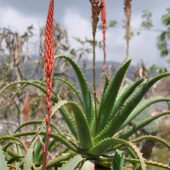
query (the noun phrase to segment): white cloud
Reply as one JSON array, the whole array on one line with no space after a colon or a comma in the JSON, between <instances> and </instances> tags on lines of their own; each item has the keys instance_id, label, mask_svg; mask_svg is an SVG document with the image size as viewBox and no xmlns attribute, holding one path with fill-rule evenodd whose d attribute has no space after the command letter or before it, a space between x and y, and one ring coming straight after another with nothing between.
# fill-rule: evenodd
<instances>
[{"instance_id":1,"label":"white cloud","mask_svg":"<svg viewBox=\"0 0 170 170\"><path fill-rule=\"evenodd\" d=\"M90 21L89 21L78 13L77 13L74 11L70 9L67 9L65 13L63 21L64 25L64 26L66 29L68 33L68 35L70 38L70 42L73 47L76 47L77 45L76 41L74 41L73 37L78 37L82 39L84 39L86 36L87 38L91 37L91 25Z\"/></svg>"},{"instance_id":2,"label":"white cloud","mask_svg":"<svg viewBox=\"0 0 170 170\"><path fill-rule=\"evenodd\" d=\"M0 27L4 27L14 30L12 31L20 32L18 33L23 34L26 30L28 26L33 25L34 29L33 32L35 36L32 37L29 43L29 47L30 53L37 53L38 47L38 41L39 27L43 25L43 21L35 17L24 16L24 15L20 13L16 10L12 8L8 7L9 8L4 8L0 7L0 25L1 23Z\"/></svg>"},{"instance_id":3,"label":"white cloud","mask_svg":"<svg viewBox=\"0 0 170 170\"><path fill-rule=\"evenodd\" d=\"M8 27L21 33L23 33L25 29L26 31L27 26L29 26L33 24L35 28L38 28L41 24L42 26L42 21L40 20L37 19L39 18L25 16L21 14L16 10L12 8L2 8L1 6L0 11L0 21L1 25L0 26L3 27Z\"/></svg>"},{"instance_id":4,"label":"white cloud","mask_svg":"<svg viewBox=\"0 0 170 170\"><path fill-rule=\"evenodd\" d=\"M78 37L82 39L83 40L86 38L90 39L92 38L91 27L91 22L90 18L85 18L87 17L82 16L78 13L77 12L70 9L67 9L63 20L64 25L67 30L69 38L70 43L72 47L76 48L78 44L73 38L74 37ZM122 45L123 41L122 34L120 37L119 31L120 33L123 31L119 30L118 32L114 34L113 31L108 30L107 33L107 54L108 60L113 60L120 61L120 56L124 56L120 54L122 54L122 50L121 49L119 52L120 47L122 49ZM102 60L103 57L102 50L97 50L97 60ZM102 33L101 31L97 31L96 39L101 41L102 39ZM117 54L119 55L116 55Z\"/></svg>"},{"instance_id":5,"label":"white cloud","mask_svg":"<svg viewBox=\"0 0 170 170\"><path fill-rule=\"evenodd\" d=\"M141 35L133 38L130 43L130 53L133 59L133 63L138 63L141 58L145 61L147 65L151 65L153 63L159 64L164 61L159 57L159 52L156 47L156 35L149 32L143 32ZM29 25L33 24L35 29L35 35L38 35L32 39L32 43L36 43L38 39L39 27L42 26L45 21L43 18L38 18L31 16L26 16L20 13L16 10L12 8L4 8L0 7L0 27L8 27L18 32L23 33ZM78 43L74 39L73 37L78 37L82 39L87 38L92 39L91 30L91 21L90 17L86 17L80 14L76 11L70 8L67 8L64 13L63 20L64 27L67 29L70 43L72 47L77 48ZM122 61L124 57L125 53L124 29L114 28L114 29L107 30L107 60ZM132 28L140 28L140 16L133 16L132 21ZM102 60L102 55L103 55L101 50L97 50L97 60ZM97 40L101 40L102 36L101 31L97 31ZM36 45L32 45L31 51L38 49Z\"/></svg>"}]
</instances>

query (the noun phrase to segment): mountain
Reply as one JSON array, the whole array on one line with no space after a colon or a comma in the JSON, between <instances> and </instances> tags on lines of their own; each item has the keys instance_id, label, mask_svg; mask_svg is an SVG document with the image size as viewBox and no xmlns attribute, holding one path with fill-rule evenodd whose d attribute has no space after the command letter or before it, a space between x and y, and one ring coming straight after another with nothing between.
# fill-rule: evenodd
<instances>
[{"instance_id":1,"label":"mountain","mask_svg":"<svg viewBox=\"0 0 170 170\"><path fill-rule=\"evenodd\" d=\"M93 79L92 61L88 61L86 65L87 65L87 69L86 70L85 75L89 83L91 84ZM109 67L111 67L111 74L112 74L120 67L121 63L112 61L110 61L106 63L106 69L108 73ZM102 63L101 61L97 61L96 64L96 80L98 84L99 82L102 70ZM134 74L135 68L134 66L130 66L127 72L127 76L128 78L133 80L134 78ZM78 63L81 68L83 67L83 62L81 61ZM75 74L71 71L70 69L71 73L71 74Z\"/></svg>"}]
</instances>

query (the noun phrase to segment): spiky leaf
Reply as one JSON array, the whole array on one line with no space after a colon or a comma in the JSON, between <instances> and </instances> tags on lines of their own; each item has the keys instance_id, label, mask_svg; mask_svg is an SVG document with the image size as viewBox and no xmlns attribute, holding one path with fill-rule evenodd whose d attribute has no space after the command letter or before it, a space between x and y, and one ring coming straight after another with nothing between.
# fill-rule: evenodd
<instances>
[{"instance_id":1,"label":"spiky leaf","mask_svg":"<svg viewBox=\"0 0 170 170\"><path fill-rule=\"evenodd\" d=\"M101 103L99 109L98 127L99 131L103 126L103 122L107 122L108 118L109 119L111 111L114 105L117 95L126 72L131 61L132 60L128 59L123 64L118 70L115 74L106 90L101 100Z\"/></svg>"},{"instance_id":2,"label":"spiky leaf","mask_svg":"<svg viewBox=\"0 0 170 170\"><path fill-rule=\"evenodd\" d=\"M30 170L33 164L33 149L31 148L29 149L28 149L24 159L24 170Z\"/></svg>"},{"instance_id":3,"label":"spiky leaf","mask_svg":"<svg viewBox=\"0 0 170 170\"><path fill-rule=\"evenodd\" d=\"M53 110L56 110L52 112L54 113L53 114L58 110L65 105L69 105L71 108L73 112L75 119L75 123L77 127L78 136L82 147L84 148L82 149L88 149L93 145L92 140L92 139L89 127L87 120L85 116L85 114L81 108L80 109L79 105L73 102L63 101L61 101L57 103Z\"/></svg>"},{"instance_id":4,"label":"spiky leaf","mask_svg":"<svg viewBox=\"0 0 170 170\"><path fill-rule=\"evenodd\" d=\"M158 142L162 144L170 150L170 143L169 143L163 139L160 138L160 137L149 135L143 135L145 136L141 136L130 141L133 142L137 142L142 140L146 140L149 141L147 140Z\"/></svg>"},{"instance_id":5,"label":"spiky leaf","mask_svg":"<svg viewBox=\"0 0 170 170\"><path fill-rule=\"evenodd\" d=\"M60 56L57 58L64 59L70 63L75 72L79 82L83 98L83 108L86 114L86 117L89 123L91 123L91 122L94 118L93 105L92 107L91 93L86 80L84 77L82 72L78 66L71 58L64 56Z\"/></svg>"},{"instance_id":6,"label":"spiky leaf","mask_svg":"<svg viewBox=\"0 0 170 170\"><path fill-rule=\"evenodd\" d=\"M117 114L112 118L98 135L98 136L94 139L99 141L104 138L113 136L116 133L127 118L131 112L136 106L139 102L143 96L145 94L143 94L145 90L145 85L144 83L139 86L131 96L127 99L123 105L119 110Z\"/></svg>"},{"instance_id":7,"label":"spiky leaf","mask_svg":"<svg viewBox=\"0 0 170 170\"><path fill-rule=\"evenodd\" d=\"M135 126L136 125L141 121L147 119L145 118L151 117L151 112L150 114L151 110L150 112L151 109L149 108L147 108L143 111L131 121L131 124ZM151 123L143 127L141 130L142 131L145 133L150 134L155 134L158 130L158 126L156 122L154 121L151 122Z\"/></svg>"},{"instance_id":8,"label":"spiky leaf","mask_svg":"<svg viewBox=\"0 0 170 170\"><path fill-rule=\"evenodd\" d=\"M145 109L152 104L160 102L166 102L170 101L170 98L168 98L156 96L157 97L152 97L148 99L146 99L140 102L139 104L132 112L126 120L123 125L123 127L125 126L132 120L137 116ZM139 122L139 119L138 120Z\"/></svg>"},{"instance_id":9,"label":"spiky leaf","mask_svg":"<svg viewBox=\"0 0 170 170\"><path fill-rule=\"evenodd\" d=\"M152 116L148 118L147 118L144 120L140 122L136 125L132 127L122 134L121 135L122 138L127 138L137 131L141 129L145 126L152 122L153 121L161 117L166 115L170 115L170 111L165 111L163 112L162 112L154 116Z\"/></svg>"},{"instance_id":10,"label":"spiky leaf","mask_svg":"<svg viewBox=\"0 0 170 170\"><path fill-rule=\"evenodd\" d=\"M3 170L9 170L8 165L7 167L7 162L6 162L4 154L2 150L2 148L0 145L0 169Z\"/></svg>"},{"instance_id":11,"label":"spiky leaf","mask_svg":"<svg viewBox=\"0 0 170 170\"><path fill-rule=\"evenodd\" d=\"M120 95L119 93L118 96L115 102L115 104L112 110L112 112L111 117L115 116L114 115L121 107L125 101L134 91L144 80L143 78L137 81L138 82L133 83L130 85L124 90L123 91Z\"/></svg>"},{"instance_id":12,"label":"spiky leaf","mask_svg":"<svg viewBox=\"0 0 170 170\"><path fill-rule=\"evenodd\" d=\"M93 155L99 155L105 152L112 147L117 144L126 146L132 149L133 150L140 161L140 165L142 169L142 170L146 170L146 166L144 161L144 157L143 159L141 152L139 150L133 143L129 142L126 141L121 139L112 137L113 138L108 138L101 141L96 145L95 146L91 148L89 152Z\"/></svg>"},{"instance_id":13,"label":"spiky leaf","mask_svg":"<svg viewBox=\"0 0 170 170\"><path fill-rule=\"evenodd\" d=\"M89 161L85 161L85 162L82 167L81 170L95 170L95 166L94 163L93 163Z\"/></svg>"},{"instance_id":14,"label":"spiky leaf","mask_svg":"<svg viewBox=\"0 0 170 170\"><path fill-rule=\"evenodd\" d=\"M58 170L74 170L75 168L83 159L81 156L82 155L76 155L76 156L72 158L64 164L63 164L61 168L58 168Z\"/></svg>"},{"instance_id":15,"label":"spiky leaf","mask_svg":"<svg viewBox=\"0 0 170 170\"><path fill-rule=\"evenodd\" d=\"M124 170L124 162L125 164L124 156L122 151L117 150L115 153L114 158L113 156L112 166L111 170Z\"/></svg>"}]
</instances>

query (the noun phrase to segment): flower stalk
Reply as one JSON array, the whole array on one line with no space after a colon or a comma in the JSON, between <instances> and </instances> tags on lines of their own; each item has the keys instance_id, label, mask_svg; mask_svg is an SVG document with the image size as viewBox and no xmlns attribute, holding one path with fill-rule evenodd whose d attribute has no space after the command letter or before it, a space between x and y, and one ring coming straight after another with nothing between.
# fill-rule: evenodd
<instances>
[{"instance_id":1,"label":"flower stalk","mask_svg":"<svg viewBox=\"0 0 170 170\"><path fill-rule=\"evenodd\" d=\"M102 6L103 6L101 12L102 29L102 31L103 41L102 39L103 43L103 56L102 71L102 76L100 80L98 91L98 96L101 96L103 84L103 76L106 72L106 27L107 29L106 22L106 17L107 19L106 14L106 0L101 0Z\"/></svg>"},{"instance_id":2,"label":"flower stalk","mask_svg":"<svg viewBox=\"0 0 170 170\"><path fill-rule=\"evenodd\" d=\"M125 24L126 32L125 36L126 42L126 57L130 56L129 55L129 49L131 34L130 26L131 22L131 11L132 13L131 8L132 8L131 5L131 1L133 0L125 0L124 2L124 6L125 20L126 24L125 22L126 26Z\"/></svg>"},{"instance_id":3,"label":"flower stalk","mask_svg":"<svg viewBox=\"0 0 170 170\"><path fill-rule=\"evenodd\" d=\"M24 123L28 122L29 120L29 95L26 95L25 99L24 108ZM26 152L27 144L27 137L25 137L25 148L26 146L25 150ZM28 126L26 126L25 129L26 133L28 130Z\"/></svg>"},{"instance_id":4,"label":"flower stalk","mask_svg":"<svg viewBox=\"0 0 170 170\"><path fill-rule=\"evenodd\" d=\"M42 170L44 170L46 169L48 153L48 146L51 133L50 121L50 117L52 112L52 107L51 103L52 97L52 74L54 66L54 47L53 32L54 32L53 28L53 24L54 6L54 0L50 0L49 8L48 13L46 25L45 38L45 52L44 56L45 66L46 86L46 99L47 113L45 118L46 126L46 138L45 143L43 146L43 163Z\"/></svg>"},{"instance_id":5,"label":"flower stalk","mask_svg":"<svg viewBox=\"0 0 170 170\"><path fill-rule=\"evenodd\" d=\"M25 99L24 112L24 122L28 122L29 118L29 95L26 95ZM27 129L27 128L26 127L26 129Z\"/></svg>"},{"instance_id":6,"label":"flower stalk","mask_svg":"<svg viewBox=\"0 0 170 170\"><path fill-rule=\"evenodd\" d=\"M107 29L106 24L106 17L107 19L106 14L106 0L101 0L103 7L101 11L101 15L102 25L102 29L103 43L103 60L102 69L102 73L105 73L106 69L106 27Z\"/></svg>"},{"instance_id":7,"label":"flower stalk","mask_svg":"<svg viewBox=\"0 0 170 170\"><path fill-rule=\"evenodd\" d=\"M96 120L97 118L97 102L96 87L96 35L97 25L99 20L99 16L101 11L103 7L102 3L99 2L99 0L90 0L91 5L92 17L92 29L93 45L93 92L94 100L95 110Z\"/></svg>"}]
</instances>

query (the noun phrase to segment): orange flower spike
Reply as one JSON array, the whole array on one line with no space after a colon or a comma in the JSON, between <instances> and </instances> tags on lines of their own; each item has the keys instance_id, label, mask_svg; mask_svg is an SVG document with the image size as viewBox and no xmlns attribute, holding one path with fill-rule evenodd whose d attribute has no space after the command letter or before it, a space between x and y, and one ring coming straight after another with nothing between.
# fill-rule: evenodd
<instances>
[{"instance_id":1,"label":"orange flower spike","mask_svg":"<svg viewBox=\"0 0 170 170\"><path fill-rule=\"evenodd\" d=\"M25 99L24 113L24 120L26 123L29 119L29 96L27 95Z\"/></svg>"},{"instance_id":2,"label":"orange flower spike","mask_svg":"<svg viewBox=\"0 0 170 170\"><path fill-rule=\"evenodd\" d=\"M50 117L52 108L51 104L52 92L52 73L54 65L54 52L53 48L54 44L53 37L53 24L54 6L54 0L50 0L50 3L48 13L46 25L45 40L45 65L46 83L46 100L47 110L48 122L47 124L50 124Z\"/></svg>"},{"instance_id":3,"label":"orange flower spike","mask_svg":"<svg viewBox=\"0 0 170 170\"><path fill-rule=\"evenodd\" d=\"M107 29L106 22L106 17L107 19L106 12L106 0L101 0L103 7L101 11L101 17L102 23L102 27L103 41L103 62L102 69L102 73L105 73L106 67L106 27Z\"/></svg>"},{"instance_id":4,"label":"orange flower spike","mask_svg":"<svg viewBox=\"0 0 170 170\"><path fill-rule=\"evenodd\" d=\"M29 95L26 95L24 105L24 121L25 123L28 122L29 118ZM28 150L26 149L28 144L27 139L27 137L25 137L25 148L26 146L25 151ZM25 131L28 131L28 126L26 126L25 129Z\"/></svg>"},{"instance_id":5,"label":"orange flower spike","mask_svg":"<svg viewBox=\"0 0 170 170\"><path fill-rule=\"evenodd\" d=\"M44 170L46 169L47 161L48 153L47 155L48 150L47 150L51 133L50 122L50 118L52 111L51 98L52 100L52 74L54 66L54 45L53 34L54 30L53 26L54 18L53 20L54 12L54 0L50 0L46 25L45 38L45 46L44 44L45 52L44 56L45 66L46 84L46 101L47 113L45 117L46 127L46 140L44 145L43 146L43 163L42 170Z\"/></svg>"}]
</instances>

